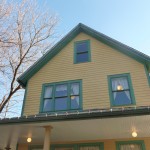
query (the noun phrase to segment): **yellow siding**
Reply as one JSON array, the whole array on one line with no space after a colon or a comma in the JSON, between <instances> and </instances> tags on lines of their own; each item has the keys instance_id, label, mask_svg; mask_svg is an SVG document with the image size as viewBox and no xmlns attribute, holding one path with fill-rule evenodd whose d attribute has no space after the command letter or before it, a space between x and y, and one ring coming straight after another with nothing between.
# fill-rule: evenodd
<instances>
[{"instance_id":1,"label":"yellow siding","mask_svg":"<svg viewBox=\"0 0 150 150\"><path fill-rule=\"evenodd\" d=\"M134 138L130 139L118 139L104 140L87 141L81 141L69 142L65 142L61 143L63 142L56 142L51 144L67 144L82 143L88 143L103 142L104 144L104 150L116 150L116 141L124 141L139 140L144 140L145 145L146 149L147 150L149 150L150 148L150 138L139 138L133 139ZM22 144L20 144L18 148L18 150L28 150L28 145ZM36 145L43 145L40 143L38 144Z\"/></svg>"},{"instance_id":2,"label":"yellow siding","mask_svg":"<svg viewBox=\"0 0 150 150\"><path fill-rule=\"evenodd\" d=\"M47 83L63 81L71 80L82 79L83 83L83 109L102 108L110 107L110 102L109 98L108 89L107 75L119 74L126 73L130 73L135 95L136 101L137 106L144 105L150 105L150 100L149 102L150 94L150 90L144 68L142 64L127 56L119 52L89 36L83 33L81 33L73 39L68 45L50 61L30 79L28 83L28 89L24 111L24 115L30 115L39 113L40 102L42 86L43 83ZM76 41L85 40L90 38L91 44L91 62L75 64L73 62L73 58L74 42Z\"/></svg>"}]
</instances>

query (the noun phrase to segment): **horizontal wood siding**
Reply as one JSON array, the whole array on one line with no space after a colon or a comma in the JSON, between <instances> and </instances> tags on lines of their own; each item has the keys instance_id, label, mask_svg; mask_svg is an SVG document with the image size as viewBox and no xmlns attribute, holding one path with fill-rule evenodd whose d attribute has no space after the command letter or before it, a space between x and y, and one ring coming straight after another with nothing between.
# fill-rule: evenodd
<instances>
[{"instance_id":1,"label":"horizontal wood siding","mask_svg":"<svg viewBox=\"0 0 150 150\"><path fill-rule=\"evenodd\" d=\"M58 54L50 61L30 79L28 83L28 89L25 106L24 111L24 115L31 115L39 113L40 102L42 86L43 83L47 83L63 81L82 79L83 90L83 109L102 108L110 107L110 103L108 90L108 86L107 75L121 74L124 73L130 73L135 95L136 102L137 106L146 105L150 105L150 90L145 72L144 65L108 46L87 35L83 33L81 33L72 41ZM74 41L86 40L88 39L90 40L91 48L91 62L82 63L76 64L73 63Z\"/></svg>"},{"instance_id":2,"label":"horizontal wood siding","mask_svg":"<svg viewBox=\"0 0 150 150\"><path fill-rule=\"evenodd\" d=\"M79 143L77 144L82 143L90 143L103 142L104 144L104 150L117 150L116 147L116 141L126 141L143 140L145 144L146 150L149 150L150 148L150 138L137 138L133 139L134 138L130 139L116 139L106 140L102 140L86 141L81 141L69 142L65 142L61 143L63 142L56 142L51 144L66 144L64 145L68 144L72 144ZM18 149L19 150L28 150L28 145L24 144L19 144ZM41 145L41 143L37 143L37 145Z\"/></svg>"}]
</instances>

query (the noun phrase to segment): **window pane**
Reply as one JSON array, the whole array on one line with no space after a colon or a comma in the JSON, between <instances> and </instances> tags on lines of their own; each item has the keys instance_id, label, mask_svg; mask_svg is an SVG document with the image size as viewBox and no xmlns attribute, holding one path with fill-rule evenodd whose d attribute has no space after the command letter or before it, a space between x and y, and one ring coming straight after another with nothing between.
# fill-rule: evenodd
<instances>
[{"instance_id":1,"label":"window pane","mask_svg":"<svg viewBox=\"0 0 150 150\"><path fill-rule=\"evenodd\" d=\"M77 54L76 62L87 62L88 60L88 52L86 53Z\"/></svg>"},{"instance_id":2,"label":"window pane","mask_svg":"<svg viewBox=\"0 0 150 150\"><path fill-rule=\"evenodd\" d=\"M112 90L115 91L120 89L121 90L129 89L129 87L127 77L121 77L119 78L112 78ZM118 86L122 87L118 89Z\"/></svg>"},{"instance_id":3,"label":"window pane","mask_svg":"<svg viewBox=\"0 0 150 150\"><path fill-rule=\"evenodd\" d=\"M141 145L139 144L124 144L126 145L121 145L120 148L120 150L142 150Z\"/></svg>"},{"instance_id":4,"label":"window pane","mask_svg":"<svg viewBox=\"0 0 150 150\"><path fill-rule=\"evenodd\" d=\"M100 146L84 146L80 147L80 150L100 150L99 147Z\"/></svg>"},{"instance_id":5,"label":"window pane","mask_svg":"<svg viewBox=\"0 0 150 150\"><path fill-rule=\"evenodd\" d=\"M79 83L72 83L71 86L71 95L79 95Z\"/></svg>"},{"instance_id":6,"label":"window pane","mask_svg":"<svg viewBox=\"0 0 150 150\"><path fill-rule=\"evenodd\" d=\"M77 43L76 46L77 53L80 53L88 51L88 43L86 42L82 42L84 43Z\"/></svg>"},{"instance_id":7,"label":"window pane","mask_svg":"<svg viewBox=\"0 0 150 150\"><path fill-rule=\"evenodd\" d=\"M56 86L55 97L60 97L67 96L67 84L61 84L63 85L58 85Z\"/></svg>"},{"instance_id":8,"label":"window pane","mask_svg":"<svg viewBox=\"0 0 150 150\"><path fill-rule=\"evenodd\" d=\"M51 98L52 96L52 86L49 86L45 87L44 99L45 98Z\"/></svg>"},{"instance_id":9,"label":"window pane","mask_svg":"<svg viewBox=\"0 0 150 150\"><path fill-rule=\"evenodd\" d=\"M123 91L119 92L113 92L113 96L115 105L122 105L131 104L132 102L131 101L130 92L128 91Z\"/></svg>"},{"instance_id":10,"label":"window pane","mask_svg":"<svg viewBox=\"0 0 150 150\"><path fill-rule=\"evenodd\" d=\"M64 98L56 98L55 101L55 110L67 110L67 99L69 98L66 97Z\"/></svg>"},{"instance_id":11,"label":"window pane","mask_svg":"<svg viewBox=\"0 0 150 150\"><path fill-rule=\"evenodd\" d=\"M44 102L43 110L44 112L48 111L52 111L53 109L52 110L53 106L53 100L51 99L45 99Z\"/></svg>"},{"instance_id":12,"label":"window pane","mask_svg":"<svg viewBox=\"0 0 150 150\"><path fill-rule=\"evenodd\" d=\"M79 96L71 96L71 109L78 109L79 107Z\"/></svg>"}]
</instances>

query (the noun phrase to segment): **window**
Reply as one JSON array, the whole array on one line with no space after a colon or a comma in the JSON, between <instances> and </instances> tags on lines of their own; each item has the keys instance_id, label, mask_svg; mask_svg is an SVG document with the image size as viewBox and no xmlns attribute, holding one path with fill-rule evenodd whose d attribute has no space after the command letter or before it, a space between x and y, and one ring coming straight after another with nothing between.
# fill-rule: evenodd
<instances>
[{"instance_id":1,"label":"window","mask_svg":"<svg viewBox=\"0 0 150 150\"><path fill-rule=\"evenodd\" d=\"M75 42L74 47L74 63L78 63L87 62L91 61L90 46L90 41L88 40L84 40L86 41L81 41Z\"/></svg>"},{"instance_id":2,"label":"window","mask_svg":"<svg viewBox=\"0 0 150 150\"><path fill-rule=\"evenodd\" d=\"M73 110L77 110L81 109L82 105L81 92L81 80L77 80L75 81L62 82L58 83L46 84L43 85L43 89L41 101L41 105L40 112L49 112L60 111Z\"/></svg>"},{"instance_id":3,"label":"window","mask_svg":"<svg viewBox=\"0 0 150 150\"><path fill-rule=\"evenodd\" d=\"M52 144L50 148L52 150L104 150L104 143L100 142L96 143L86 143L80 144L82 143L78 144L60 144L54 145ZM29 145L29 150L42 150L42 147L44 146L40 145L35 146L37 145L31 145L30 147Z\"/></svg>"},{"instance_id":4,"label":"window","mask_svg":"<svg viewBox=\"0 0 150 150\"><path fill-rule=\"evenodd\" d=\"M88 143L86 144L79 144L79 149L77 150L103 150L104 148L104 147L103 143L96 143L90 144L92 143Z\"/></svg>"},{"instance_id":5,"label":"window","mask_svg":"<svg viewBox=\"0 0 150 150\"><path fill-rule=\"evenodd\" d=\"M116 142L116 144L117 150L146 150L145 147L144 141L122 141L120 142Z\"/></svg>"},{"instance_id":6,"label":"window","mask_svg":"<svg viewBox=\"0 0 150 150\"><path fill-rule=\"evenodd\" d=\"M150 85L150 69L148 69L148 66L144 65L145 69L145 71L148 81L149 87Z\"/></svg>"},{"instance_id":7,"label":"window","mask_svg":"<svg viewBox=\"0 0 150 150\"><path fill-rule=\"evenodd\" d=\"M132 86L130 76L130 74L122 74L120 75L114 75L108 76L108 82L109 90L111 105L114 106L128 105L135 104L135 100Z\"/></svg>"}]
</instances>

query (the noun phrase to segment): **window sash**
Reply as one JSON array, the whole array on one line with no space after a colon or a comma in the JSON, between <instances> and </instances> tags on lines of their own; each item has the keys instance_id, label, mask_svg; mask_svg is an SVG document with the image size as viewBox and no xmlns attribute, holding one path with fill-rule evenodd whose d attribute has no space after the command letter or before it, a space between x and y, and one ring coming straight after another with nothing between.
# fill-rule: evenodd
<instances>
[{"instance_id":1,"label":"window sash","mask_svg":"<svg viewBox=\"0 0 150 150\"><path fill-rule=\"evenodd\" d=\"M120 148L119 150L142 150L141 144L122 144L121 143Z\"/></svg>"},{"instance_id":2,"label":"window sash","mask_svg":"<svg viewBox=\"0 0 150 150\"><path fill-rule=\"evenodd\" d=\"M81 109L81 81L79 80L77 81L71 81L63 82L62 84L60 83L49 84L47 85L46 83L46 86L44 85L42 102L41 109L42 112L51 112L60 111L73 110L77 110ZM56 92L56 88L60 85L64 85L66 86L65 91L67 88L67 94L65 95L57 95ZM52 97L48 98L45 98L45 94L46 90L44 90L48 87L53 87L52 90ZM46 99L49 106L50 101L49 103L48 100L52 100L52 105L52 106L51 105L49 110L50 111L45 111L48 110L45 105L46 101ZM73 85L77 87L74 87L74 89L75 93L71 92L71 89ZM62 102L62 110L61 108L61 104L59 108L59 104L58 101ZM73 99L74 99L74 105L72 105ZM72 97L75 97L75 100L74 98ZM66 104L66 108L65 106ZM63 88L62 89L63 91ZM52 110L51 108L52 107Z\"/></svg>"},{"instance_id":3,"label":"window sash","mask_svg":"<svg viewBox=\"0 0 150 150\"><path fill-rule=\"evenodd\" d=\"M108 76L109 95L110 97L111 106L119 106L130 105L135 104L135 100L134 93L132 86L130 74L128 73L125 74L111 75ZM123 97L123 101L121 102L118 101L118 104L114 96L116 92L117 93L119 94L118 97L118 98L120 97L121 99L121 91L122 93L124 92L126 97L127 98ZM123 89L117 90L117 84L119 83L120 86L121 85L122 85ZM112 86L112 81L115 81L116 80L116 83L114 82ZM117 79L118 81L119 82L117 83ZM121 84L120 83L122 82L122 84Z\"/></svg>"},{"instance_id":4,"label":"window sash","mask_svg":"<svg viewBox=\"0 0 150 150\"><path fill-rule=\"evenodd\" d=\"M89 62L90 60L90 45L89 40L84 40L86 41L81 41L75 42L74 53L74 63L78 63ZM83 44L84 45L82 50L82 45L81 47L79 46Z\"/></svg>"}]
</instances>

